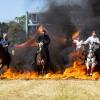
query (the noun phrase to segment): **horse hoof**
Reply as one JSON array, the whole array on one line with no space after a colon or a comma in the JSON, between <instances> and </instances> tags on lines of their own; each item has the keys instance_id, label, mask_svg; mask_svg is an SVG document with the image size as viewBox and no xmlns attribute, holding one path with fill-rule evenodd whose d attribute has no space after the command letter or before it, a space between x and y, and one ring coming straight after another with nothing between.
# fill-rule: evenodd
<instances>
[{"instance_id":1,"label":"horse hoof","mask_svg":"<svg viewBox=\"0 0 100 100\"><path fill-rule=\"evenodd\" d=\"M92 73L90 73L90 76L92 76Z\"/></svg>"},{"instance_id":2,"label":"horse hoof","mask_svg":"<svg viewBox=\"0 0 100 100\"><path fill-rule=\"evenodd\" d=\"M0 74L1 76L4 72L4 70L0 69Z\"/></svg>"},{"instance_id":3,"label":"horse hoof","mask_svg":"<svg viewBox=\"0 0 100 100\"><path fill-rule=\"evenodd\" d=\"M90 76L90 74L87 74L87 76Z\"/></svg>"}]
</instances>

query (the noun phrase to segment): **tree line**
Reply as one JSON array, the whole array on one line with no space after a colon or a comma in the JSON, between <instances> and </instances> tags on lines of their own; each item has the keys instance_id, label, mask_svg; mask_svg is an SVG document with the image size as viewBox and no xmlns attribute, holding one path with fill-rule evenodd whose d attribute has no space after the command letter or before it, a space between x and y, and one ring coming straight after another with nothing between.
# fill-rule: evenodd
<instances>
[{"instance_id":1,"label":"tree line","mask_svg":"<svg viewBox=\"0 0 100 100\"><path fill-rule=\"evenodd\" d=\"M7 23L3 22L0 22L0 37L2 37L2 35L5 31L6 32L8 33L8 37L12 44L17 43L19 43L23 41L24 39L25 41L25 16L20 16L22 17L16 17L14 20Z\"/></svg>"}]
</instances>

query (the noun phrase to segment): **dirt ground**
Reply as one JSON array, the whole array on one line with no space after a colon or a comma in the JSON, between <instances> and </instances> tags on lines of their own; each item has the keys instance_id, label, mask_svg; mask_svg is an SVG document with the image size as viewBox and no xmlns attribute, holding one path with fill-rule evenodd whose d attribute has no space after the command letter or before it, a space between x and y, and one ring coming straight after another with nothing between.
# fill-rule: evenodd
<instances>
[{"instance_id":1,"label":"dirt ground","mask_svg":"<svg viewBox=\"0 0 100 100\"><path fill-rule=\"evenodd\" d=\"M0 80L0 100L100 100L100 80L95 81L85 80Z\"/></svg>"}]
</instances>

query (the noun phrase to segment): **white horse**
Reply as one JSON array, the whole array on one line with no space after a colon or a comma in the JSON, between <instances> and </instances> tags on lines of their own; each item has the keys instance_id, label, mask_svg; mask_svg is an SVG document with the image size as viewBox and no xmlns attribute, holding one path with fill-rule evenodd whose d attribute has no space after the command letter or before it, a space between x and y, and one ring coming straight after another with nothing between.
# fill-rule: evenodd
<instances>
[{"instance_id":1,"label":"white horse","mask_svg":"<svg viewBox=\"0 0 100 100\"><path fill-rule=\"evenodd\" d=\"M73 43L77 44L76 45L76 51L79 50L85 51L83 50L85 50L84 45L84 44L83 40L78 41L80 40L73 40Z\"/></svg>"},{"instance_id":2,"label":"white horse","mask_svg":"<svg viewBox=\"0 0 100 100\"><path fill-rule=\"evenodd\" d=\"M94 43L89 45L89 49L86 61L87 73L87 75L92 75L93 73L93 71L95 67L97 64L96 57L94 53L94 46L95 44Z\"/></svg>"}]
</instances>

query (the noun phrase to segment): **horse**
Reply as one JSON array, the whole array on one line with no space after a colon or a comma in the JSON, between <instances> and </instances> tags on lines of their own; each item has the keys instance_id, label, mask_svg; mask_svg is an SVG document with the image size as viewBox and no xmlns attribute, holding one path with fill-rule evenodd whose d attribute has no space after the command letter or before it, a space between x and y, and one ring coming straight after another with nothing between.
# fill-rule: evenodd
<instances>
[{"instance_id":1,"label":"horse","mask_svg":"<svg viewBox=\"0 0 100 100\"><path fill-rule=\"evenodd\" d=\"M83 43L81 43L80 46L80 48L76 48L76 50L71 53L70 54L69 56L71 60L71 64L72 63L75 61L79 61L81 63L79 64L84 64L85 60L85 54L86 56L85 47Z\"/></svg>"},{"instance_id":2,"label":"horse","mask_svg":"<svg viewBox=\"0 0 100 100\"><path fill-rule=\"evenodd\" d=\"M7 70L8 69L11 61L11 57L9 53L10 52L5 51L1 44L0 45L0 72L2 70L4 66L7 66Z\"/></svg>"},{"instance_id":3,"label":"horse","mask_svg":"<svg viewBox=\"0 0 100 100\"><path fill-rule=\"evenodd\" d=\"M37 68L38 74L44 74L45 72L46 65L47 61L47 57L45 51L43 47L44 45L41 41L38 46L38 50L35 58L35 65Z\"/></svg>"},{"instance_id":4,"label":"horse","mask_svg":"<svg viewBox=\"0 0 100 100\"><path fill-rule=\"evenodd\" d=\"M89 46L89 50L87 56L86 62L85 62L87 70L87 75L91 76L93 73L94 69L97 64L96 55L95 57L94 48L94 44L95 46L94 42L92 45L92 42Z\"/></svg>"}]
</instances>

